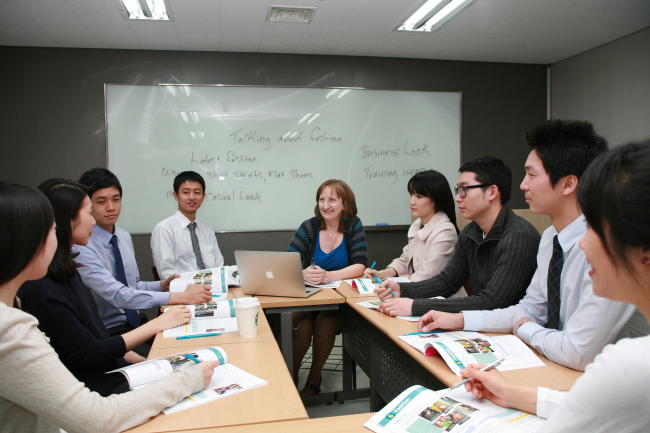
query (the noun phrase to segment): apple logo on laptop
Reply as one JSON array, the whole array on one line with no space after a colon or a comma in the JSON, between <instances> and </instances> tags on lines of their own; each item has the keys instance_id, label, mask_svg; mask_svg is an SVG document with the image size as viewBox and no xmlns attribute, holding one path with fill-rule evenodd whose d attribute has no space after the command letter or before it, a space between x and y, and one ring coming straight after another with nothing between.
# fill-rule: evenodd
<instances>
[{"instance_id":1,"label":"apple logo on laptop","mask_svg":"<svg viewBox=\"0 0 650 433\"><path fill-rule=\"evenodd\" d=\"M270 268L266 273L267 278L271 279L274 278L273 273Z\"/></svg>"}]
</instances>

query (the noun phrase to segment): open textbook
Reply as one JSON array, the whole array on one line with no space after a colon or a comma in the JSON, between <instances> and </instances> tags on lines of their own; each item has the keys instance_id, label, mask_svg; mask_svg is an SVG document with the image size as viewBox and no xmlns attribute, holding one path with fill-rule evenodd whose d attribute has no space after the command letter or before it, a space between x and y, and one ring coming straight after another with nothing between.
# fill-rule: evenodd
<instances>
[{"instance_id":1,"label":"open textbook","mask_svg":"<svg viewBox=\"0 0 650 433\"><path fill-rule=\"evenodd\" d=\"M505 357L505 361L501 363L498 369L503 371L534 367L541 367L546 366L526 344L514 335L504 335L489 337L476 332L464 331L422 333L400 336L399 338L426 355L432 355L439 354L455 374L460 376L459 371L469 364L475 363L484 364L489 364Z\"/></svg>"},{"instance_id":2,"label":"open textbook","mask_svg":"<svg viewBox=\"0 0 650 433\"><path fill-rule=\"evenodd\" d=\"M361 295L374 295L374 289L380 285L370 278L359 278L353 279L342 280L354 288L356 287ZM381 283L387 280L391 280L399 283L410 282L409 277L392 277L388 278L378 278Z\"/></svg>"},{"instance_id":3,"label":"open textbook","mask_svg":"<svg viewBox=\"0 0 650 433\"><path fill-rule=\"evenodd\" d=\"M220 300L227 299L228 291L228 286L240 286L240 281L239 272L237 266L226 266L217 268L207 269L179 274L182 276L171 281L170 288L170 292L183 292L191 284L201 284L211 286L214 300Z\"/></svg>"},{"instance_id":4,"label":"open textbook","mask_svg":"<svg viewBox=\"0 0 650 433\"><path fill-rule=\"evenodd\" d=\"M235 315L234 300L214 300L207 303L186 306L191 312L192 317L189 323L172 328L163 331L163 338L178 337L183 336L212 333L234 332L238 331Z\"/></svg>"},{"instance_id":5,"label":"open textbook","mask_svg":"<svg viewBox=\"0 0 650 433\"><path fill-rule=\"evenodd\" d=\"M157 381L172 373L176 369L193 360L187 356L188 354L200 361L208 361L219 360L220 366L215 369L210 383L206 389L187 397L175 405L163 410L163 413L168 414L176 412L247 390L267 384L268 382L252 375L228 363L228 359L224 350L219 347L198 349L127 366L108 373L120 372L126 376L131 389L137 389Z\"/></svg>"},{"instance_id":6,"label":"open textbook","mask_svg":"<svg viewBox=\"0 0 650 433\"><path fill-rule=\"evenodd\" d=\"M513 409L506 409L496 405L488 400L479 400L472 394L465 391L464 387L454 390L447 389L438 391L433 391L417 385L409 388L403 392L369 420L364 426L377 433L439 433L443 432L464 433L471 433L535 432L544 424L545 420L534 415Z\"/></svg>"}]
</instances>

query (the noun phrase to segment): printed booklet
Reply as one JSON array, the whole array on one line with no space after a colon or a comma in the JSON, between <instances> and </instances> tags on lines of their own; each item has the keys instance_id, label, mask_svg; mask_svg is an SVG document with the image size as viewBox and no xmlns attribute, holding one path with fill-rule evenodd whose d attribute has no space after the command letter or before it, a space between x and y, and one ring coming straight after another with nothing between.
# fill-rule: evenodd
<instances>
[{"instance_id":1,"label":"printed booklet","mask_svg":"<svg viewBox=\"0 0 650 433\"><path fill-rule=\"evenodd\" d=\"M191 310L192 318L189 323L163 331L163 338L177 337L182 336L211 333L235 332L238 330L235 316L234 304L234 300L226 300L216 301L214 300L207 303L185 306Z\"/></svg>"},{"instance_id":2,"label":"printed booklet","mask_svg":"<svg viewBox=\"0 0 650 433\"><path fill-rule=\"evenodd\" d=\"M183 292L191 284L200 284L207 285L212 287L213 300L223 300L227 299L228 291L228 286L240 286L240 280L237 266L225 266L223 267L200 270L186 273L182 273L180 277L171 281L170 288L170 292Z\"/></svg>"},{"instance_id":3,"label":"printed booklet","mask_svg":"<svg viewBox=\"0 0 650 433\"><path fill-rule=\"evenodd\" d=\"M369 278L359 278L355 279L343 280L353 288L357 288L361 295L375 295L374 289L380 285L376 283L373 279ZM387 280L391 280L400 283L406 282L410 282L409 278L405 277L391 277L389 278L379 278L380 282L382 283Z\"/></svg>"},{"instance_id":4,"label":"printed booklet","mask_svg":"<svg viewBox=\"0 0 650 433\"><path fill-rule=\"evenodd\" d=\"M488 400L479 400L472 394L465 391L464 387L454 390L445 389L436 392L417 385L409 388L403 392L369 420L364 426L377 433L435 433L450 432L457 433L470 432L474 433L535 432L544 424L545 420L534 415L513 409L506 409L494 404Z\"/></svg>"},{"instance_id":5,"label":"printed booklet","mask_svg":"<svg viewBox=\"0 0 650 433\"><path fill-rule=\"evenodd\" d=\"M498 368L501 371L546 366L526 344L514 335L504 335L489 337L476 332L464 331L420 333L412 335L405 335L398 337L427 356L439 354L455 374L460 376L459 371L467 365L472 363L489 364L494 362L501 358L505 358Z\"/></svg>"},{"instance_id":6,"label":"printed booklet","mask_svg":"<svg viewBox=\"0 0 650 433\"><path fill-rule=\"evenodd\" d=\"M382 301L377 299L378 300L365 301L361 302L357 302L357 305L363 306L363 307L376 310L379 310L380 304L381 306ZM397 317L397 318L411 322L418 322L421 316L394 316Z\"/></svg>"},{"instance_id":7,"label":"printed booklet","mask_svg":"<svg viewBox=\"0 0 650 433\"><path fill-rule=\"evenodd\" d=\"M126 376L131 389L138 389L161 379L186 363L194 361L186 355L189 355L200 361L207 361L218 360L221 365L215 369L210 383L206 389L185 398L175 405L163 410L163 413L168 414L179 411L267 384L268 382L252 375L228 363L228 359L224 350L220 346L202 349L198 349L127 366L107 373L120 372Z\"/></svg>"}]
</instances>

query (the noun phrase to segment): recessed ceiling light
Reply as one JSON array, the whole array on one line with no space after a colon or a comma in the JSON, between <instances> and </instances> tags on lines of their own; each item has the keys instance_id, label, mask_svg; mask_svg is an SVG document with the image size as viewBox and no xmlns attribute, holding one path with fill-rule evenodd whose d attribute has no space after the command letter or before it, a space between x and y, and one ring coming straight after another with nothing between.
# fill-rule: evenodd
<instances>
[{"instance_id":1,"label":"recessed ceiling light","mask_svg":"<svg viewBox=\"0 0 650 433\"><path fill-rule=\"evenodd\" d=\"M280 6L270 6L267 14L266 21L273 22L303 23L310 23L317 8L313 7L302 7Z\"/></svg>"},{"instance_id":2,"label":"recessed ceiling light","mask_svg":"<svg viewBox=\"0 0 650 433\"><path fill-rule=\"evenodd\" d=\"M399 27L395 30L402 31L425 32L433 32L439 28L471 4L477 0L429 0L421 7Z\"/></svg>"},{"instance_id":3,"label":"recessed ceiling light","mask_svg":"<svg viewBox=\"0 0 650 433\"><path fill-rule=\"evenodd\" d=\"M118 8L126 20L137 20L160 21L173 21L173 17L169 0L115 0L115 2L118 6Z\"/></svg>"}]
</instances>

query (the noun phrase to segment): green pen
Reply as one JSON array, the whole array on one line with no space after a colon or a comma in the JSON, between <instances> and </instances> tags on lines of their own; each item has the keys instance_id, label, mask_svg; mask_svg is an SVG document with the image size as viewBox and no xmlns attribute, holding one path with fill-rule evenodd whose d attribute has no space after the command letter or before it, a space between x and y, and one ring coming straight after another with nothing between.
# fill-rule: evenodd
<instances>
[{"instance_id":1,"label":"green pen","mask_svg":"<svg viewBox=\"0 0 650 433\"><path fill-rule=\"evenodd\" d=\"M419 335L424 335L431 334L442 333L445 331L439 330L435 331L425 332L419 332L403 334L402 336Z\"/></svg>"},{"instance_id":2,"label":"green pen","mask_svg":"<svg viewBox=\"0 0 650 433\"><path fill-rule=\"evenodd\" d=\"M372 277L375 282L380 285L382 284L380 280L378 278L374 277ZM391 289L390 293L396 298L397 298L397 296Z\"/></svg>"},{"instance_id":3,"label":"green pen","mask_svg":"<svg viewBox=\"0 0 650 433\"><path fill-rule=\"evenodd\" d=\"M194 338L197 338L213 336L218 336L222 334L220 333L208 333L206 334L202 334L183 336L179 336L175 338L178 340Z\"/></svg>"}]
</instances>

